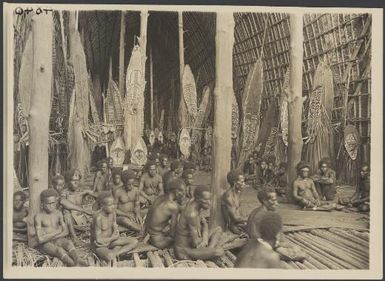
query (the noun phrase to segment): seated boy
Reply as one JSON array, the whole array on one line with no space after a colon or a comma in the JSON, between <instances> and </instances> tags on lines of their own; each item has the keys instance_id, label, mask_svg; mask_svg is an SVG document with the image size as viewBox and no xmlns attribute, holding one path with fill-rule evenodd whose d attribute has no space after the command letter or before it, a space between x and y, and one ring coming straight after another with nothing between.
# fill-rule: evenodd
<instances>
[{"instance_id":1,"label":"seated boy","mask_svg":"<svg viewBox=\"0 0 385 281\"><path fill-rule=\"evenodd\" d=\"M99 204L101 208L93 215L91 226L91 248L99 258L108 264L114 264L116 261L116 257L133 249L137 246L138 242L137 239L130 237L120 237L118 226L116 222L116 215L114 199L111 194L107 192L102 192L98 197Z\"/></svg>"},{"instance_id":2,"label":"seated boy","mask_svg":"<svg viewBox=\"0 0 385 281\"><path fill-rule=\"evenodd\" d=\"M25 221L28 215L28 210L24 205L26 201L26 196L24 192L22 191L18 191L14 193L13 200L13 230L14 234L22 234L26 235L27 233L27 226L26 221Z\"/></svg>"},{"instance_id":3,"label":"seated boy","mask_svg":"<svg viewBox=\"0 0 385 281\"><path fill-rule=\"evenodd\" d=\"M78 253L72 241L66 238L68 234L68 229L61 212L57 208L57 199L59 195L57 193L54 189L48 189L41 192L40 197L42 207L42 211L37 214L34 219L34 225L35 227L39 250L43 253L58 258L67 266L88 266L88 263L80 258Z\"/></svg>"}]
</instances>

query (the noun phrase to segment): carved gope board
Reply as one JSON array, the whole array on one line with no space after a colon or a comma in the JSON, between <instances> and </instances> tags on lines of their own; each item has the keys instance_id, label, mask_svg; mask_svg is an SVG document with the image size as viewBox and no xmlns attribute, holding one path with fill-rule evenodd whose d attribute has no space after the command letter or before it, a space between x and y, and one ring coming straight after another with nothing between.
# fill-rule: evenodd
<instances>
[{"instance_id":1,"label":"carved gope board","mask_svg":"<svg viewBox=\"0 0 385 281\"><path fill-rule=\"evenodd\" d=\"M256 141L259 129L260 121L259 117L260 113L261 100L263 89L263 67L262 60L258 59L252 68L248 75L243 95L242 106L244 114L242 125L242 133L240 143L240 155L238 161L238 165L242 164L245 160L248 154L254 149L256 145Z\"/></svg>"},{"instance_id":2,"label":"carved gope board","mask_svg":"<svg viewBox=\"0 0 385 281\"><path fill-rule=\"evenodd\" d=\"M308 117L307 128L307 132L310 138L310 142L311 144L314 140L316 135L317 135L320 122L322 122L321 117L322 101L321 103L322 96L324 93L324 89L321 85L319 87L313 90L311 94L309 105Z\"/></svg>"},{"instance_id":3,"label":"carved gope board","mask_svg":"<svg viewBox=\"0 0 385 281\"><path fill-rule=\"evenodd\" d=\"M28 35L28 38L26 42L22 56L19 75L19 82L18 87L19 95L24 116L28 116L30 108L30 100L32 92L32 82L31 75L33 71L33 58L32 35L31 31Z\"/></svg>"},{"instance_id":4,"label":"carved gope board","mask_svg":"<svg viewBox=\"0 0 385 281\"><path fill-rule=\"evenodd\" d=\"M207 113L209 110L208 106L209 106L210 93L210 89L209 87L205 87L203 91L202 101L201 101L195 120L194 124L194 128L201 128L205 125L203 123L205 118L208 114ZM193 129L192 132L192 136L191 140L192 144L195 144L195 147L199 150L201 140L202 136L202 130L197 129Z\"/></svg>"},{"instance_id":5,"label":"carved gope board","mask_svg":"<svg viewBox=\"0 0 385 281\"><path fill-rule=\"evenodd\" d=\"M360 143L359 139L359 135L357 130L353 125L349 125L345 128L344 133L344 145L347 152L349 156L352 160L356 160L357 159L358 149Z\"/></svg>"},{"instance_id":6,"label":"carved gope board","mask_svg":"<svg viewBox=\"0 0 385 281\"><path fill-rule=\"evenodd\" d=\"M123 123L123 117L122 100L117 83L114 80L110 79L109 82L107 91L106 106L106 117L108 122L112 124L117 123Z\"/></svg>"},{"instance_id":7,"label":"carved gope board","mask_svg":"<svg viewBox=\"0 0 385 281\"><path fill-rule=\"evenodd\" d=\"M164 140L163 134L161 130L158 135L158 138L159 142L163 144Z\"/></svg>"},{"instance_id":8,"label":"carved gope board","mask_svg":"<svg viewBox=\"0 0 385 281\"><path fill-rule=\"evenodd\" d=\"M92 85L92 81L90 75L88 76L89 92L89 100L91 112L91 115L94 123L99 123L100 121L98 113L96 108L96 104L94 99Z\"/></svg>"},{"instance_id":9,"label":"carved gope board","mask_svg":"<svg viewBox=\"0 0 385 281\"><path fill-rule=\"evenodd\" d=\"M233 134L238 135L239 131L239 108L238 103L234 95L233 99L232 108L232 125L231 130Z\"/></svg>"},{"instance_id":10,"label":"carved gope board","mask_svg":"<svg viewBox=\"0 0 385 281\"><path fill-rule=\"evenodd\" d=\"M180 134L179 143L180 150L183 155L187 158L188 158L190 154L191 140L189 132L186 128L183 128Z\"/></svg>"},{"instance_id":11,"label":"carved gope board","mask_svg":"<svg viewBox=\"0 0 385 281\"><path fill-rule=\"evenodd\" d=\"M264 158L266 159L267 158L270 156L275 155L275 147L277 144L278 127L272 127L270 133L269 137L266 143L264 152L263 157Z\"/></svg>"},{"instance_id":12,"label":"carved gope board","mask_svg":"<svg viewBox=\"0 0 385 281\"><path fill-rule=\"evenodd\" d=\"M193 118L195 118L197 113L197 96L195 80L193 74L189 65L185 65L182 83L183 95L189 115L193 116Z\"/></svg>"},{"instance_id":13,"label":"carved gope board","mask_svg":"<svg viewBox=\"0 0 385 281\"><path fill-rule=\"evenodd\" d=\"M136 165L141 166L145 165L147 161L147 148L143 138L140 137L137 142L134 148L132 153L131 160L132 164Z\"/></svg>"},{"instance_id":14,"label":"carved gope board","mask_svg":"<svg viewBox=\"0 0 385 281\"><path fill-rule=\"evenodd\" d=\"M288 145L288 101L289 81L289 77L290 73L289 68L286 72L283 85L282 88L281 102L280 109L280 119L282 138L283 142L287 147Z\"/></svg>"},{"instance_id":15,"label":"carved gope board","mask_svg":"<svg viewBox=\"0 0 385 281\"><path fill-rule=\"evenodd\" d=\"M71 60L73 67L75 78L75 100L77 111L78 116L81 118L83 127L88 128L89 108L89 93L88 76L86 58L83 46L81 42L80 35L77 31L70 36L74 36L72 40L70 40L71 44Z\"/></svg>"},{"instance_id":16,"label":"carved gope board","mask_svg":"<svg viewBox=\"0 0 385 281\"><path fill-rule=\"evenodd\" d=\"M141 103L143 99L144 88L145 86L145 82L143 70L144 70L143 63L143 58L141 50L139 45L135 45L132 52L129 64L127 69L126 80L126 91L125 106L127 109L131 109L131 114L136 114Z\"/></svg>"},{"instance_id":17,"label":"carved gope board","mask_svg":"<svg viewBox=\"0 0 385 281\"><path fill-rule=\"evenodd\" d=\"M120 136L115 139L115 140L112 144L110 150L110 154L114 161L113 161L115 166L120 167L124 166L123 165L125 154L125 148L123 138Z\"/></svg>"}]
</instances>

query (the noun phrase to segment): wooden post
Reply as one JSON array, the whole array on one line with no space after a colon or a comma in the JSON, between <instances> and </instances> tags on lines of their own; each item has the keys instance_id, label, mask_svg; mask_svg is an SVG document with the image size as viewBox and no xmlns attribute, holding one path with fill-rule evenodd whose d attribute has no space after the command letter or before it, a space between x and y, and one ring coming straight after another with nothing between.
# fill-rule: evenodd
<instances>
[{"instance_id":1,"label":"wooden post","mask_svg":"<svg viewBox=\"0 0 385 281\"><path fill-rule=\"evenodd\" d=\"M289 182L288 189L288 198L292 201L292 182L297 178L296 165L301 161L302 143L301 121L302 115L302 82L303 50L303 15L298 13L294 14L290 14L290 74L289 79L290 83L288 101L288 149L288 178Z\"/></svg>"},{"instance_id":2,"label":"wooden post","mask_svg":"<svg viewBox=\"0 0 385 281\"><path fill-rule=\"evenodd\" d=\"M152 49L150 49L150 126L152 131L154 128L154 103L153 86L153 66L152 53Z\"/></svg>"},{"instance_id":3,"label":"wooden post","mask_svg":"<svg viewBox=\"0 0 385 281\"><path fill-rule=\"evenodd\" d=\"M178 110L179 122L180 129L184 127L187 127L186 112L187 110L185 102L183 95L183 74L185 65L184 56L184 42L183 33L184 35L183 26L183 12L179 11L178 14L178 22L179 44L179 73L180 79L179 83L180 97L180 101Z\"/></svg>"},{"instance_id":4,"label":"wooden post","mask_svg":"<svg viewBox=\"0 0 385 281\"><path fill-rule=\"evenodd\" d=\"M210 216L210 228L218 226L223 226L223 220L221 210L221 196L223 192L228 185L226 174L230 171L231 155L231 118L232 104L234 92L233 91L233 81L232 77L233 73L232 61L233 55L234 33L234 19L232 13L217 13L216 18L216 75L214 95L214 115L213 138L213 173L211 182L212 194L212 206Z\"/></svg>"},{"instance_id":5,"label":"wooden post","mask_svg":"<svg viewBox=\"0 0 385 281\"><path fill-rule=\"evenodd\" d=\"M31 75L32 85L32 92L30 109L28 121L29 123L29 187L30 192L29 205L28 228L28 243L30 247L36 246L37 240L34 225L34 217L40 210L40 193L44 190L48 188L48 181L49 173L48 169L49 131L49 125L52 72L52 48L53 26L53 18L51 14L41 14L38 16L34 16L32 20L33 68Z\"/></svg>"},{"instance_id":6,"label":"wooden post","mask_svg":"<svg viewBox=\"0 0 385 281\"><path fill-rule=\"evenodd\" d=\"M147 39L147 31L148 15L148 11L145 10L140 12L140 36L139 41L142 54L143 77L143 81L145 81L146 67L146 62L147 58L146 53L147 47L146 49ZM141 133L140 134L142 137L144 130L144 92L145 90L143 89L142 95L140 99L139 105L139 109L137 121L137 131ZM133 146L136 143L132 143Z\"/></svg>"},{"instance_id":7,"label":"wooden post","mask_svg":"<svg viewBox=\"0 0 385 281\"><path fill-rule=\"evenodd\" d=\"M125 96L125 28L126 30L125 21L125 11L122 11L121 14L120 37L119 58L119 88L120 94L121 96Z\"/></svg>"}]
</instances>

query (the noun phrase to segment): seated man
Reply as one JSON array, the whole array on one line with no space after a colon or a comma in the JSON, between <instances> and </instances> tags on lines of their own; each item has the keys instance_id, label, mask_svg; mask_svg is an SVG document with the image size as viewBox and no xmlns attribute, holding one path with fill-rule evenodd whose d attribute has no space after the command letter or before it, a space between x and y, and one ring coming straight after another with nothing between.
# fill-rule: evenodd
<instances>
[{"instance_id":1,"label":"seated man","mask_svg":"<svg viewBox=\"0 0 385 281\"><path fill-rule=\"evenodd\" d=\"M193 184L194 183L193 176L193 170L189 169L185 170L184 170L182 174L182 179L184 182L186 186L186 195L189 199L193 198L194 191L195 187Z\"/></svg>"},{"instance_id":2,"label":"seated man","mask_svg":"<svg viewBox=\"0 0 385 281\"><path fill-rule=\"evenodd\" d=\"M53 181L53 189L60 191L60 204L63 210L64 219L66 223L71 237L75 244L76 245L81 245L85 244L80 241L75 232L74 225L79 225L83 226L89 223L89 218L85 215L92 215L92 211L83 209L83 200L86 195L93 195L92 191L88 190L82 190L79 185L80 180L82 176L75 170L70 170L65 174L66 187L62 190L62 177L60 176L55 177Z\"/></svg>"},{"instance_id":3,"label":"seated man","mask_svg":"<svg viewBox=\"0 0 385 281\"><path fill-rule=\"evenodd\" d=\"M271 184L274 178L274 174L273 173L268 167L267 161L265 160L261 160L260 164L260 168L257 171L257 183L263 186L265 186Z\"/></svg>"},{"instance_id":4,"label":"seated man","mask_svg":"<svg viewBox=\"0 0 385 281\"><path fill-rule=\"evenodd\" d=\"M252 211L249 216L247 223L247 228L246 228L249 238L255 239L260 237L259 229L262 217L269 211L275 211L278 204L275 190L269 187L259 191L258 190L257 197L261 205Z\"/></svg>"},{"instance_id":5,"label":"seated man","mask_svg":"<svg viewBox=\"0 0 385 281\"><path fill-rule=\"evenodd\" d=\"M108 165L106 160L103 160L98 163L98 169L96 173L95 174L93 186L93 191L95 192L99 192L104 191L109 189L109 184L108 186L109 180L109 173Z\"/></svg>"},{"instance_id":6,"label":"seated man","mask_svg":"<svg viewBox=\"0 0 385 281\"><path fill-rule=\"evenodd\" d=\"M211 156L212 155L208 154L208 150L207 147L204 147L202 150L202 156L200 160L200 169L207 172L211 170Z\"/></svg>"},{"instance_id":7,"label":"seated man","mask_svg":"<svg viewBox=\"0 0 385 281\"><path fill-rule=\"evenodd\" d=\"M40 197L42 207L42 211L35 215L34 222L39 250L43 253L57 258L63 262L66 266L88 266L88 263L80 258L79 254L71 240L65 238L68 234L68 229L61 212L57 208L57 201L58 193L53 189L48 189L41 192Z\"/></svg>"},{"instance_id":8,"label":"seated man","mask_svg":"<svg viewBox=\"0 0 385 281\"><path fill-rule=\"evenodd\" d=\"M193 174L194 175L197 169L197 165L194 162L190 161L184 161L183 164L183 170L187 170L188 169L192 170Z\"/></svg>"},{"instance_id":9,"label":"seated man","mask_svg":"<svg viewBox=\"0 0 385 281\"><path fill-rule=\"evenodd\" d=\"M99 193L98 200L101 207L93 216L91 227L91 248L100 259L109 264L113 264L116 260L116 257L133 249L137 246L138 242L135 238L129 237L120 237L118 226L116 222L115 202L111 194L107 192Z\"/></svg>"},{"instance_id":10,"label":"seated man","mask_svg":"<svg viewBox=\"0 0 385 281\"><path fill-rule=\"evenodd\" d=\"M309 176L310 166L306 161L302 161L298 163L297 168L298 177L293 184L293 197L296 201L299 206L303 208L314 208L320 205L320 200L313 181Z\"/></svg>"},{"instance_id":11,"label":"seated man","mask_svg":"<svg viewBox=\"0 0 385 281\"><path fill-rule=\"evenodd\" d=\"M246 224L247 218L241 216L240 211L240 195L245 185L244 180L244 176L240 171L236 170L231 170L227 175L227 180L231 187L222 195L221 202L221 206L225 224L225 230L229 230L235 234L241 234L244 230Z\"/></svg>"},{"instance_id":12,"label":"seated man","mask_svg":"<svg viewBox=\"0 0 385 281\"><path fill-rule=\"evenodd\" d=\"M319 169L316 174L312 177L314 184L315 182L316 189L321 200L325 199L325 200L329 201L334 200L336 193L336 188L335 184L336 180L336 175L335 171L328 167L328 162L326 159L322 159L319 163Z\"/></svg>"},{"instance_id":13,"label":"seated man","mask_svg":"<svg viewBox=\"0 0 385 281\"><path fill-rule=\"evenodd\" d=\"M148 161L146 165L146 172L142 175L139 186L139 189L141 197L141 203L144 203L145 207L151 205L155 199L159 196L164 194L163 187L163 181L161 176L157 173L156 164L154 161Z\"/></svg>"},{"instance_id":14,"label":"seated man","mask_svg":"<svg viewBox=\"0 0 385 281\"><path fill-rule=\"evenodd\" d=\"M240 252L234 264L234 268L286 268L280 260L280 256L273 249L276 245L279 238L282 227L282 219L278 213L268 211L264 215L261 220L261 222L259 230L261 237L256 239L250 239Z\"/></svg>"},{"instance_id":15,"label":"seated man","mask_svg":"<svg viewBox=\"0 0 385 281\"><path fill-rule=\"evenodd\" d=\"M141 232L142 230L141 224L142 220L140 212L140 200L139 202L140 193L138 188L134 186L135 177L135 173L131 170L125 170L122 174L123 181L124 185L120 188L115 190L113 193L115 199L117 203L117 211L116 209L117 218L116 219L118 224L124 227L137 232Z\"/></svg>"},{"instance_id":16,"label":"seated man","mask_svg":"<svg viewBox=\"0 0 385 281\"><path fill-rule=\"evenodd\" d=\"M109 184L112 180L113 171L114 167L114 161L112 157L108 157L107 159L106 157L107 169L107 184Z\"/></svg>"},{"instance_id":17,"label":"seated man","mask_svg":"<svg viewBox=\"0 0 385 281\"><path fill-rule=\"evenodd\" d=\"M358 207L358 210L364 212L368 212L370 209L370 170L369 165L365 164L361 166L360 176L358 180L356 190L352 197L346 202L342 202L340 203L346 204L350 206Z\"/></svg>"},{"instance_id":18,"label":"seated man","mask_svg":"<svg viewBox=\"0 0 385 281\"><path fill-rule=\"evenodd\" d=\"M174 179L172 178L177 178L181 176L183 172L183 167L181 162L177 160L175 160L171 163L170 170L171 171L166 172L164 176L163 175L163 180L164 184L167 184L169 180Z\"/></svg>"},{"instance_id":19,"label":"seated man","mask_svg":"<svg viewBox=\"0 0 385 281\"><path fill-rule=\"evenodd\" d=\"M182 212L179 218L176 228L176 233L174 246L175 254L178 259L183 259L196 260L200 259L205 260L223 256L224 250L220 247L223 245L218 245L222 234L222 229L219 227L213 229L209 232L207 219L203 217L203 212L209 210L211 205L211 197L210 188L206 186L198 186L194 192L194 199L187 203L187 205Z\"/></svg>"},{"instance_id":20,"label":"seated man","mask_svg":"<svg viewBox=\"0 0 385 281\"><path fill-rule=\"evenodd\" d=\"M282 196L286 194L287 186L287 180L288 182L286 170L287 168L287 164L284 162L282 162L278 165L278 169L274 180L274 185L276 189L277 194L280 196Z\"/></svg>"},{"instance_id":21,"label":"seated man","mask_svg":"<svg viewBox=\"0 0 385 281\"><path fill-rule=\"evenodd\" d=\"M257 166L254 159L253 155L250 155L248 159L245 163L243 169L244 174L246 178L247 179L251 179L256 177L257 170Z\"/></svg>"},{"instance_id":22,"label":"seated man","mask_svg":"<svg viewBox=\"0 0 385 281\"><path fill-rule=\"evenodd\" d=\"M28 215L28 210L24 205L26 201L26 196L24 192L22 191L18 191L14 193L13 198L13 230L14 234L27 234L27 226L26 219Z\"/></svg>"},{"instance_id":23,"label":"seated man","mask_svg":"<svg viewBox=\"0 0 385 281\"><path fill-rule=\"evenodd\" d=\"M110 183L109 191L110 190L113 192L122 188L123 187L122 176L122 170L119 168L113 168L112 171L112 180Z\"/></svg>"},{"instance_id":24,"label":"seated man","mask_svg":"<svg viewBox=\"0 0 385 281\"><path fill-rule=\"evenodd\" d=\"M160 166L158 168L159 175L163 178L164 175L169 171L170 171L170 168L168 164L168 156L166 155L161 155L160 160Z\"/></svg>"},{"instance_id":25,"label":"seated man","mask_svg":"<svg viewBox=\"0 0 385 281\"><path fill-rule=\"evenodd\" d=\"M162 249L169 247L173 243L175 234L175 229L180 208L180 206L183 202L185 197L186 189L184 182L180 179L174 179L165 186L165 194L157 198L149 210L145 222L146 230L150 237L149 242L156 247Z\"/></svg>"}]
</instances>

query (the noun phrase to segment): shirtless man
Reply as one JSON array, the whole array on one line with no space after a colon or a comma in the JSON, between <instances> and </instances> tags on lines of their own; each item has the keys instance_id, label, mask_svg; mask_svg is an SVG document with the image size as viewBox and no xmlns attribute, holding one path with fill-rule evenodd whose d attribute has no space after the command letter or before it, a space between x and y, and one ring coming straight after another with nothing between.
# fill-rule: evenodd
<instances>
[{"instance_id":1,"label":"shirtless man","mask_svg":"<svg viewBox=\"0 0 385 281\"><path fill-rule=\"evenodd\" d=\"M261 237L256 239L250 239L240 252L234 264L235 269L236 268L286 268L284 264L280 261L280 257L278 253L274 252L273 248L275 247L279 238L282 227L282 219L278 213L268 211L262 218L259 230Z\"/></svg>"},{"instance_id":2,"label":"shirtless man","mask_svg":"<svg viewBox=\"0 0 385 281\"><path fill-rule=\"evenodd\" d=\"M27 234L27 225L25 220L28 215L28 210L24 205L26 201L26 196L24 192L22 191L18 191L14 193L13 198L13 232L16 233L23 234Z\"/></svg>"},{"instance_id":3,"label":"shirtless man","mask_svg":"<svg viewBox=\"0 0 385 281\"><path fill-rule=\"evenodd\" d=\"M335 171L330 168L326 159L322 159L319 163L319 169L317 172L312 178L315 184L316 188L316 189L321 200L326 199L324 200L331 201L335 199L336 192L336 188L335 184L336 180L336 175Z\"/></svg>"},{"instance_id":4,"label":"shirtless man","mask_svg":"<svg viewBox=\"0 0 385 281\"><path fill-rule=\"evenodd\" d=\"M110 183L112 180L113 171L114 167L114 161L112 157L108 157L106 160L107 166L107 183Z\"/></svg>"},{"instance_id":5,"label":"shirtless man","mask_svg":"<svg viewBox=\"0 0 385 281\"><path fill-rule=\"evenodd\" d=\"M133 249L137 246L138 242L137 239L130 237L120 237L118 226L116 222L116 216L114 199L111 194L107 192L99 193L98 200L101 207L93 216L91 227L91 247L98 257L109 265L115 263L116 257Z\"/></svg>"},{"instance_id":6,"label":"shirtless man","mask_svg":"<svg viewBox=\"0 0 385 281\"><path fill-rule=\"evenodd\" d=\"M109 172L108 165L106 160L101 160L98 164L98 170L95 174L93 186L93 191L97 193L103 191L108 190L109 188L109 184L108 186L109 180Z\"/></svg>"},{"instance_id":7,"label":"shirtless man","mask_svg":"<svg viewBox=\"0 0 385 281\"><path fill-rule=\"evenodd\" d=\"M68 234L68 229L61 212L57 208L57 201L58 193L53 189L48 189L41 192L40 197L42 207L42 211L37 214L34 219L34 225L36 230L36 234L38 242L38 248L43 253L58 258L67 266L88 266L88 263L80 258L79 254L71 240L65 238Z\"/></svg>"},{"instance_id":8,"label":"shirtless man","mask_svg":"<svg viewBox=\"0 0 385 281\"><path fill-rule=\"evenodd\" d=\"M287 184L288 178L287 180L287 175L286 168L287 170L287 165L285 162L281 162L278 166L278 169L274 179L274 185L276 189L277 194L280 196L282 196L286 194Z\"/></svg>"},{"instance_id":9,"label":"shirtless man","mask_svg":"<svg viewBox=\"0 0 385 281\"><path fill-rule=\"evenodd\" d=\"M181 176L183 172L183 167L181 162L177 160L176 160L172 162L170 167L170 171L166 172L164 176L163 175L163 180L164 184L167 184L169 180L174 179L172 178L177 178Z\"/></svg>"},{"instance_id":10,"label":"shirtless man","mask_svg":"<svg viewBox=\"0 0 385 281\"><path fill-rule=\"evenodd\" d=\"M361 166L360 175L360 176L358 180L356 191L353 196L352 196L348 202L348 205L358 207L359 211L366 212L370 211L370 170L369 165L365 164Z\"/></svg>"},{"instance_id":11,"label":"shirtless man","mask_svg":"<svg viewBox=\"0 0 385 281\"><path fill-rule=\"evenodd\" d=\"M92 215L92 211L83 209L82 207L83 203L83 199L85 195L93 195L92 191L88 190L82 190L79 185L81 177L76 170L70 170L65 174L66 187L62 190L62 180L60 176L59 176L53 180L53 188L60 192L60 205L64 208L63 211L64 219L66 223L71 237L75 244L76 245L84 245L77 236L75 232L74 225L75 223L80 224L84 224L88 221L88 217L85 217L85 215Z\"/></svg>"},{"instance_id":12,"label":"shirtless man","mask_svg":"<svg viewBox=\"0 0 385 281\"><path fill-rule=\"evenodd\" d=\"M169 171L170 171L170 168L168 164L168 159L167 155L162 155L160 158L160 166L158 168L159 175L163 178L164 175Z\"/></svg>"},{"instance_id":13,"label":"shirtless man","mask_svg":"<svg viewBox=\"0 0 385 281\"><path fill-rule=\"evenodd\" d=\"M302 161L298 163L297 168L298 177L293 184L293 196L296 201L298 205L304 208L315 208L320 206L320 200L313 181L309 176L310 166L306 161Z\"/></svg>"},{"instance_id":14,"label":"shirtless man","mask_svg":"<svg viewBox=\"0 0 385 281\"><path fill-rule=\"evenodd\" d=\"M206 186L198 186L194 192L194 199L187 203L187 205L182 212L179 218L176 229L176 236L174 246L175 254L178 259L184 259L195 260L199 259L206 260L222 256L224 251L219 244L220 239L222 235L222 229L219 227L212 229L209 233L208 223L206 219L202 214L209 209L211 205L211 195L210 188Z\"/></svg>"},{"instance_id":15,"label":"shirtless man","mask_svg":"<svg viewBox=\"0 0 385 281\"><path fill-rule=\"evenodd\" d=\"M117 211L116 209L117 218L116 219L118 224L124 227L137 232L141 232L142 230L141 224L142 220L140 212L140 193L137 187L134 186L135 177L135 173L131 170L125 170L122 174L123 181L124 185L120 188L115 190L113 193L115 199L117 203Z\"/></svg>"},{"instance_id":16,"label":"shirtless man","mask_svg":"<svg viewBox=\"0 0 385 281\"><path fill-rule=\"evenodd\" d=\"M194 191L195 187L193 184L194 183L193 176L193 170L189 169L185 170L184 170L182 174L182 179L184 182L186 186L186 195L189 199L193 198Z\"/></svg>"},{"instance_id":17,"label":"shirtless man","mask_svg":"<svg viewBox=\"0 0 385 281\"><path fill-rule=\"evenodd\" d=\"M231 187L222 195L221 202L221 206L224 219L225 223L225 230L229 230L235 234L240 234L243 232L246 225L247 218L241 216L240 211L240 195L245 185L244 180L245 180L243 175L240 171L236 170L231 170L227 175L227 180Z\"/></svg>"},{"instance_id":18,"label":"shirtless man","mask_svg":"<svg viewBox=\"0 0 385 281\"><path fill-rule=\"evenodd\" d=\"M169 247L173 243L175 234L175 229L180 208L180 206L183 202L186 194L186 186L181 179L174 179L165 186L165 194L157 198L154 203L150 208L145 221L146 230L150 237L149 242L157 248L162 249Z\"/></svg>"},{"instance_id":19,"label":"shirtless man","mask_svg":"<svg viewBox=\"0 0 385 281\"><path fill-rule=\"evenodd\" d=\"M276 191L272 188L268 187L268 188L258 191L257 197L261 205L252 211L249 216L247 223L247 228L246 228L248 236L253 239L260 238L260 234L259 229L262 217L269 211L275 211L278 204L277 199Z\"/></svg>"},{"instance_id":20,"label":"shirtless man","mask_svg":"<svg viewBox=\"0 0 385 281\"><path fill-rule=\"evenodd\" d=\"M157 172L156 163L153 161L148 161L146 165L146 172L142 175L139 186L139 190L141 194L141 197L146 201L142 200L142 202L146 204L148 206L152 204L155 199L159 196L164 194L163 187L163 182L162 178Z\"/></svg>"},{"instance_id":21,"label":"shirtless man","mask_svg":"<svg viewBox=\"0 0 385 281\"><path fill-rule=\"evenodd\" d=\"M122 177L122 173L121 169L115 168L113 168L112 171L112 180L110 184L110 188L109 188L113 193L117 190L121 189L123 186Z\"/></svg>"}]
</instances>

